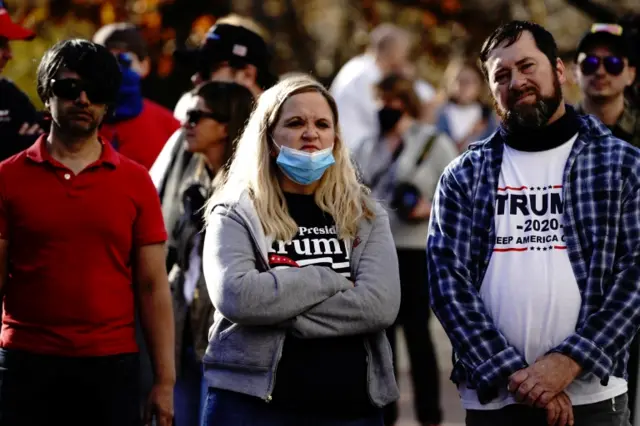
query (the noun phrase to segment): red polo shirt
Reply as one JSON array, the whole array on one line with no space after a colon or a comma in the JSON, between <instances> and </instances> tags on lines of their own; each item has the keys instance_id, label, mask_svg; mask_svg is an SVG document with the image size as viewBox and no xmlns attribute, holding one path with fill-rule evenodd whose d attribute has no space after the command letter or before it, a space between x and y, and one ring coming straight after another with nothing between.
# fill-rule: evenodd
<instances>
[{"instance_id":1,"label":"red polo shirt","mask_svg":"<svg viewBox=\"0 0 640 426\"><path fill-rule=\"evenodd\" d=\"M100 159L76 175L52 157L46 147L46 135L42 135L31 148L0 163L0 238L9 240L9 277L5 287L0 347L37 353L65 356L100 356L134 352L138 350L135 338L131 260L137 247L150 244L163 243L166 239L159 198L147 171L140 165L116 152L109 143L104 143Z\"/></svg>"}]
</instances>

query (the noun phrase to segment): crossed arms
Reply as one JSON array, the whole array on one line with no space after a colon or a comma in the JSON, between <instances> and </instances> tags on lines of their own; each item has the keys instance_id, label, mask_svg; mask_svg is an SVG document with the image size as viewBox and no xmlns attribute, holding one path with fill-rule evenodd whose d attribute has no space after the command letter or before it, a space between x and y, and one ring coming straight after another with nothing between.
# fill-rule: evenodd
<instances>
[{"instance_id":1,"label":"crossed arms","mask_svg":"<svg viewBox=\"0 0 640 426\"><path fill-rule=\"evenodd\" d=\"M214 306L225 318L237 324L258 326L287 324L295 335L305 338L314 338L364 334L383 330L395 321L400 304L400 289L396 254L386 214L378 214L374 221L370 236L364 247L353 282L327 267L310 265L302 268L292 268L262 272L257 269L256 249L245 225L231 214L215 210L208 226L204 252L208 256L203 264L208 290Z\"/></svg>"}]
</instances>

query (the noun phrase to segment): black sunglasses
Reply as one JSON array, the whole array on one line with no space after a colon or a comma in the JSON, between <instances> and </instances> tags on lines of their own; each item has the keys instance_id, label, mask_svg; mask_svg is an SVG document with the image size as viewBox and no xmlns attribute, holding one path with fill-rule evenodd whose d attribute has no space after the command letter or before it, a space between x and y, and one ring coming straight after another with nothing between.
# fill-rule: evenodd
<instances>
[{"instance_id":1,"label":"black sunglasses","mask_svg":"<svg viewBox=\"0 0 640 426\"><path fill-rule=\"evenodd\" d=\"M92 103L97 104L107 104L114 101L114 94L108 92L98 85L94 84L79 79L68 78L64 79L51 79L51 86L52 92L56 97L72 101L78 99L83 91Z\"/></svg>"},{"instance_id":2,"label":"black sunglasses","mask_svg":"<svg viewBox=\"0 0 640 426\"><path fill-rule=\"evenodd\" d=\"M193 109L187 111L186 116L187 120L186 121L189 125L194 126L198 124L203 118L210 118L220 123L226 123L229 121L228 118L216 113L203 111L201 110Z\"/></svg>"},{"instance_id":3,"label":"black sunglasses","mask_svg":"<svg viewBox=\"0 0 640 426\"><path fill-rule=\"evenodd\" d=\"M606 71L609 75L617 76L621 74L625 67L623 59L618 56L610 56L600 57L593 55L587 55L580 63L581 72L585 75L593 75L599 68L601 63L603 64Z\"/></svg>"}]
</instances>

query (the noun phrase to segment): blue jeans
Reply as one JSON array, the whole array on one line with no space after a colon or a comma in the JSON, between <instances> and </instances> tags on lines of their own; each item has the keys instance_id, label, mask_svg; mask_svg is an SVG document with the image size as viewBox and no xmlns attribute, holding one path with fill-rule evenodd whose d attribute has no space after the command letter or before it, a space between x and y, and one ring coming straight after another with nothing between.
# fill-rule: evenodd
<instances>
[{"instance_id":1,"label":"blue jeans","mask_svg":"<svg viewBox=\"0 0 640 426\"><path fill-rule=\"evenodd\" d=\"M382 410L370 417L351 420L329 419L320 419L312 416L280 410L258 398L224 390L209 388L204 410L202 426L298 426L302 425L309 426L383 426Z\"/></svg>"},{"instance_id":2,"label":"blue jeans","mask_svg":"<svg viewBox=\"0 0 640 426\"><path fill-rule=\"evenodd\" d=\"M182 367L177 379L174 391L174 426L196 426L200 425L203 409L207 394L207 387L206 382L203 376L203 367L201 362L196 359L196 355L192 347L185 349L182 359Z\"/></svg>"}]
</instances>

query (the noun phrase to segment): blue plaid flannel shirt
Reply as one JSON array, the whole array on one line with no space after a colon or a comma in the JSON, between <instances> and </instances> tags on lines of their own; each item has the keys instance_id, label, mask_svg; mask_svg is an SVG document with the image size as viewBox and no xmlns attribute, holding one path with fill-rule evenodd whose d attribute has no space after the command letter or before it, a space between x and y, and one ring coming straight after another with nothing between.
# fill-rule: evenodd
<instances>
[{"instance_id":1,"label":"blue plaid flannel shirt","mask_svg":"<svg viewBox=\"0 0 640 426\"><path fill-rule=\"evenodd\" d=\"M563 172L564 207L563 222L569 257L583 299L575 332L551 351L568 355L582 366L583 374L592 373L606 386L610 375L625 377L629 343L640 327L640 150L612 136L611 132L593 117L579 115L580 131ZM435 195L427 244L428 273L432 308L448 335L454 349L454 369L450 378L456 383L465 382L468 387L476 389L481 402L485 403L496 397L497 387L506 385L509 375L527 366L525 359L495 326L478 293L495 243L494 208L503 151L503 141L498 132L490 138L475 144L448 167L442 175Z\"/></svg>"}]
</instances>

